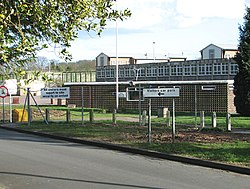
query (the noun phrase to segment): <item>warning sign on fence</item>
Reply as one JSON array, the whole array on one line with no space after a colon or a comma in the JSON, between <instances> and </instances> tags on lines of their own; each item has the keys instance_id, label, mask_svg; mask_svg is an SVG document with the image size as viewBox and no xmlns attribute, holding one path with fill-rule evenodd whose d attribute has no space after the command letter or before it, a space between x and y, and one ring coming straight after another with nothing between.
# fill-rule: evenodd
<instances>
[{"instance_id":1,"label":"warning sign on fence","mask_svg":"<svg viewBox=\"0 0 250 189\"><path fill-rule=\"evenodd\" d=\"M45 88L41 89L41 98L54 98L63 99L70 98L70 91L69 87L59 87L57 88Z\"/></svg>"}]
</instances>

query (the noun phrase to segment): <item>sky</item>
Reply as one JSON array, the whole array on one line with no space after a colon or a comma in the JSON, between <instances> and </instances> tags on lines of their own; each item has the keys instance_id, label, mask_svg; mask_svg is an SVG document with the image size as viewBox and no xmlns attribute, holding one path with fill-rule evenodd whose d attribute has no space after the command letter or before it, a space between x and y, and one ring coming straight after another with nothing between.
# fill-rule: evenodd
<instances>
[{"instance_id":1,"label":"sky","mask_svg":"<svg viewBox=\"0 0 250 189\"><path fill-rule=\"evenodd\" d=\"M119 57L127 56L138 58L153 58L154 54L156 58L173 57L185 57L189 60L200 58L200 51L211 43L224 48L237 48L239 36L239 26L243 24L243 19L246 8L250 6L250 0L117 0L117 8L120 10L127 8L131 10L133 16L122 22L109 22L105 30L100 37L92 33L90 34L85 31L79 32L79 38L74 41L69 51L72 53L73 61L84 60L93 60L102 52L109 56L116 56L116 50ZM38 56L42 56L60 61L62 61L54 50L48 49L39 53ZM118 30L118 35L116 35L116 27Z\"/></svg>"}]
</instances>

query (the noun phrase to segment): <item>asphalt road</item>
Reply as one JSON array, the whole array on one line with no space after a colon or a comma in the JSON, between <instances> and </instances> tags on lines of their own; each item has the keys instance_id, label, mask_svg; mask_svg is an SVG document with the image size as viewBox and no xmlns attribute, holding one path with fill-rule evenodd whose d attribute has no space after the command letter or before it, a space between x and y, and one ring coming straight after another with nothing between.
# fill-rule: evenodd
<instances>
[{"instance_id":1,"label":"asphalt road","mask_svg":"<svg viewBox=\"0 0 250 189\"><path fill-rule=\"evenodd\" d=\"M155 159L147 157L103 149L91 146L77 144L29 135L0 129L0 188L4 187L8 189L79 189L103 189L118 189L122 188L127 189L133 188L158 189L216 189L249 189L250 185L250 177L248 176L239 174L179 163L165 160Z\"/></svg>"}]
</instances>

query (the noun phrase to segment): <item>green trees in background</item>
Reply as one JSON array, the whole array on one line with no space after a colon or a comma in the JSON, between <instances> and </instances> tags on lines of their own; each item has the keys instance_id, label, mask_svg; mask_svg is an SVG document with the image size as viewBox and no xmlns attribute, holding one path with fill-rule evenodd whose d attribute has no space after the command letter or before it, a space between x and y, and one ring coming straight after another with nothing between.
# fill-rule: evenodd
<instances>
[{"instance_id":1,"label":"green trees in background","mask_svg":"<svg viewBox=\"0 0 250 189\"><path fill-rule=\"evenodd\" d=\"M240 33L239 42L239 51L236 56L235 59L239 67L239 71L234 80L234 89L235 97L234 102L238 113L242 114L243 115L250 115L250 8L246 8L246 13L244 19L244 25L240 26L239 29Z\"/></svg>"},{"instance_id":2,"label":"green trees in background","mask_svg":"<svg viewBox=\"0 0 250 189\"><path fill-rule=\"evenodd\" d=\"M117 11L113 8L114 0L43 0L5 0L0 2L0 69L12 69L21 68L29 61L36 56L37 51L39 51L50 46L57 49L60 49L60 55L67 61L71 59L71 55L68 53L67 49L71 46L71 42L78 37L78 32L84 30L88 32L93 31L97 34L100 35L109 20L114 21L118 18L122 20L128 18L131 14L129 10Z\"/></svg>"}]
</instances>

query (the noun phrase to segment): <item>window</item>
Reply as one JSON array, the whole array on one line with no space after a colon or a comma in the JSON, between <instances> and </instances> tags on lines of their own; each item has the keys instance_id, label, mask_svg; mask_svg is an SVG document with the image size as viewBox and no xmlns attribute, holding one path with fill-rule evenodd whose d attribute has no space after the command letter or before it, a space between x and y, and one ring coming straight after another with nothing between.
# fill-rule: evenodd
<instances>
[{"instance_id":1,"label":"window","mask_svg":"<svg viewBox=\"0 0 250 189\"><path fill-rule=\"evenodd\" d=\"M191 66L191 75L197 75L197 65L193 64L189 66Z\"/></svg>"},{"instance_id":2,"label":"window","mask_svg":"<svg viewBox=\"0 0 250 189\"><path fill-rule=\"evenodd\" d=\"M214 59L215 57L215 53L214 49L209 49L209 59Z\"/></svg>"},{"instance_id":3,"label":"window","mask_svg":"<svg viewBox=\"0 0 250 189\"><path fill-rule=\"evenodd\" d=\"M139 77L141 77L145 76L145 69L146 68L142 67L139 72Z\"/></svg>"},{"instance_id":4,"label":"window","mask_svg":"<svg viewBox=\"0 0 250 189\"><path fill-rule=\"evenodd\" d=\"M183 74L182 69L182 65L177 65L177 75L182 75Z\"/></svg>"},{"instance_id":5,"label":"window","mask_svg":"<svg viewBox=\"0 0 250 189\"><path fill-rule=\"evenodd\" d=\"M238 65L233 63L231 63L230 68L230 74L236 75L238 71Z\"/></svg>"},{"instance_id":6,"label":"window","mask_svg":"<svg viewBox=\"0 0 250 189\"><path fill-rule=\"evenodd\" d=\"M158 76L168 76L169 74L169 66L159 66L158 71Z\"/></svg>"},{"instance_id":7,"label":"window","mask_svg":"<svg viewBox=\"0 0 250 189\"><path fill-rule=\"evenodd\" d=\"M101 70L96 70L96 76L97 78L101 78Z\"/></svg>"},{"instance_id":8,"label":"window","mask_svg":"<svg viewBox=\"0 0 250 189\"><path fill-rule=\"evenodd\" d=\"M119 71L119 77L122 78L124 77L124 70L125 69L121 68L117 71Z\"/></svg>"},{"instance_id":9,"label":"window","mask_svg":"<svg viewBox=\"0 0 250 189\"><path fill-rule=\"evenodd\" d=\"M157 68L155 67L147 67L146 70L146 76L149 77L157 76Z\"/></svg>"},{"instance_id":10,"label":"window","mask_svg":"<svg viewBox=\"0 0 250 189\"><path fill-rule=\"evenodd\" d=\"M106 77L109 78L111 77L111 71L112 70L108 69L106 71Z\"/></svg>"},{"instance_id":11,"label":"window","mask_svg":"<svg viewBox=\"0 0 250 189\"><path fill-rule=\"evenodd\" d=\"M148 67L146 69L146 76L149 77L151 76L151 69L152 68Z\"/></svg>"},{"instance_id":12,"label":"window","mask_svg":"<svg viewBox=\"0 0 250 189\"><path fill-rule=\"evenodd\" d=\"M158 72L158 76L164 76L165 75L164 70L164 66L159 66Z\"/></svg>"},{"instance_id":13,"label":"window","mask_svg":"<svg viewBox=\"0 0 250 189\"><path fill-rule=\"evenodd\" d=\"M144 102L143 92L143 88L141 87L142 88L136 87L130 87L126 89L127 95L126 94L127 98L127 101L139 101L139 96L142 102L143 100Z\"/></svg>"},{"instance_id":14,"label":"window","mask_svg":"<svg viewBox=\"0 0 250 189\"><path fill-rule=\"evenodd\" d=\"M191 75L191 65L184 65L184 75L186 76Z\"/></svg>"},{"instance_id":15,"label":"window","mask_svg":"<svg viewBox=\"0 0 250 189\"><path fill-rule=\"evenodd\" d=\"M155 67L151 67L152 73L151 71L152 76L157 76L157 68Z\"/></svg>"},{"instance_id":16,"label":"window","mask_svg":"<svg viewBox=\"0 0 250 189\"><path fill-rule=\"evenodd\" d=\"M104 57L100 57L100 66L104 66Z\"/></svg>"},{"instance_id":17,"label":"window","mask_svg":"<svg viewBox=\"0 0 250 189\"><path fill-rule=\"evenodd\" d=\"M213 67L214 75L220 75L221 73L221 63L214 63Z\"/></svg>"},{"instance_id":18,"label":"window","mask_svg":"<svg viewBox=\"0 0 250 189\"><path fill-rule=\"evenodd\" d=\"M130 68L124 68L124 77L129 77L130 76L129 69Z\"/></svg>"},{"instance_id":19,"label":"window","mask_svg":"<svg viewBox=\"0 0 250 189\"><path fill-rule=\"evenodd\" d=\"M216 86L214 85L204 85L206 86L201 86L201 90L209 91L213 91L216 90Z\"/></svg>"},{"instance_id":20,"label":"window","mask_svg":"<svg viewBox=\"0 0 250 189\"><path fill-rule=\"evenodd\" d=\"M171 75L176 75L176 67L177 66L173 65L171 67Z\"/></svg>"},{"instance_id":21,"label":"window","mask_svg":"<svg viewBox=\"0 0 250 189\"><path fill-rule=\"evenodd\" d=\"M206 75L211 75L212 73L212 65L210 64L206 64Z\"/></svg>"},{"instance_id":22,"label":"window","mask_svg":"<svg viewBox=\"0 0 250 189\"><path fill-rule=\"evenodd\" d=\"M114 77L115 75L114 74L115 70L113 69L111 69L110 72L110 77Z\"/></svg>"},{"instance_id":23,"label":"window","mask_svg":"<svg viewBox=\"0 0 250 189\"><path fill-rule=\"evenodd\" d=\"M101 71L101 77L104 78L105 76L105 70L103 68Z\"/></svg>"},{"instance_id":24,"label":"window","mask_svg":"<svg viewBox=\"0 0 250 189\"><path fill-rule=\"evenodd\" d=\"M175 76L175 75L179 76L182 75L182 65L181 64L179 65L171 65L171 75Z\"/></svg>"},{"instance_id":25,"label":"window","mask_svg":"<svg viewBox=\"0 0 250 189\"><path fill-rule=\"evenodd\" d=\"M168 68L170 68L169 64L168 66L164 66L165 76L169 76L170 69Z\"/></svg>"},{"instance_id":26,"label":"window","mask_svg":"<svg viewBox=\"0 0 250 189\"><path fill-rule=\"evenodd\" d=\"M228 63L222 63L221 70L223 71L221 72L223 75L227 75L228 73Z\"/></svg>"},{"instance_id":27,"label":"window","mask_svg":"<svg viewBox=\"0 0 250 189\"><path fill-rule=\"evenodd\" d=\"M199 68L198 73L200 75L205 75L206 65L204 64L199 64Z\"/></svg>"}]
</instances>

